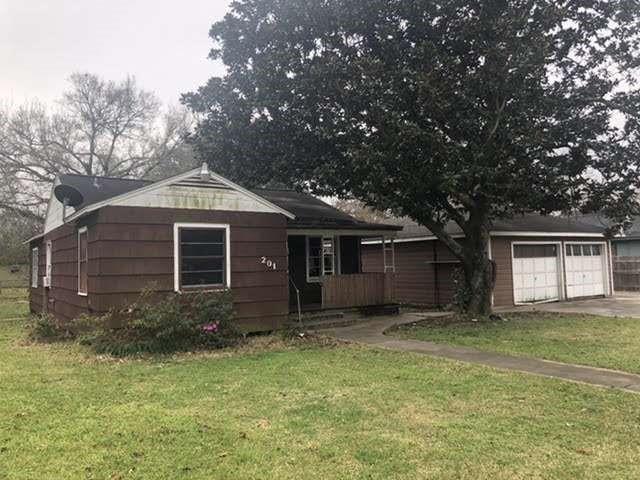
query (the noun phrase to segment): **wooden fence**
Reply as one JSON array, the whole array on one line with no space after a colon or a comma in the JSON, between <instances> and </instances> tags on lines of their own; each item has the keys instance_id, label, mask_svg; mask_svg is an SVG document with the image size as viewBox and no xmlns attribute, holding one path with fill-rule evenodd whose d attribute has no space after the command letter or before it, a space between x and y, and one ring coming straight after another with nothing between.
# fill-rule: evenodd
<instances>
[{"instance_id":1,"label":"wooden fence","mask_svg":"<svg viewBox=\"0 0 640 480\"><path fill-rule=\"evenodd\" d=\"M342 308L387 305L395 302L395 276L391 273L363 273L359 274L337 275L324 277L322 282L323 308Z\"/></svg>"},{"instance_id":2,"label":"wooden fence","mask_svg":"<svg viewBox=\"0 0 640 480\"><path fill-rule=\"evenodd\" d=\"M614 287L616 291L640 291L640 257L614 257L613 261Z\"/></svg>"}]
</instances>

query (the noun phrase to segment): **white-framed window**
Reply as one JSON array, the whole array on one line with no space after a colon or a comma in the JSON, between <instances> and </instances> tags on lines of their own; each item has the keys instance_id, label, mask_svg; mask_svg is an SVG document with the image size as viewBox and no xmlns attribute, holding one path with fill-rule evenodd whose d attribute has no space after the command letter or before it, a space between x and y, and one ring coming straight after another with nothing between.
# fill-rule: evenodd
<instances>
[{"instance_id":1,"label":"white-framed window","mask_svg":"<svg viewBox=\"0 0 640 480\"><path fill-rule=\"evenodd\" d=\"M45 276L47 280L45 286L51 286L52 276L52 242L47 240L46 245L46 256Z\"/></svg>"},{"instance_id":2,"label":"white-framed window","mask_svg":"<svg viewBox=\"0 0 640 480\"><path fill-rule=\"evenodd\" d=\"M306 255L307 277L307 282L319 282L322 276L334 275L338 273L339 257L339 252L338 237L326 236L308 236L306 239Z\"/></svg>"},{"instance_id":3,"label":"white-framed window","mask_svg":"<svg viewBox=\"0 0 640 480\"><path fill-rule=\"evenodd\" d=\"M31 265L31 284L32 288L38 288L39 264L39 251L38 247L32 248Z\"/></svg>"},{"instance_id":4,"label":"white-framed window","mask_svg":"<svg viewBox=\"0 0 640 480\"><path fill-rule=\"evenodd\" d=\"M86 296L88 292L88 231L87 227L83 227L78 230L78 294L82 296Z\"/></svg>"},{"instance_id":5,"label":"white-framed window","mask_svg":"<svg viewBox=\"0 0 640 480\"><path fill-rule=\"evenodd\" d=\"M217 289L231 286L230 257L230 225L224 224L176 223L174 227L174 287L175 291L203 288Z\"/></svg>"}]
</instances>

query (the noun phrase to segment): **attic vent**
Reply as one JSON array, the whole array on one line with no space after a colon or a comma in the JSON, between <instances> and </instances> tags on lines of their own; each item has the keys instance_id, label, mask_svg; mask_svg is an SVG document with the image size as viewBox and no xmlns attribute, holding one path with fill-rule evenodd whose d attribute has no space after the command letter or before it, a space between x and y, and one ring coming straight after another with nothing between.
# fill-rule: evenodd
<instances>
[{"instance_id":1,"label":"attic vent","mask_svg":"<svg viewBox=\"0 0 640 480\"><path fill-rule=\"evenodd\" d=\"M201 168L200 177L203 181L208 181L210 178L210 174L207 163L205 163L207 162L203 163Z\"/></svg>"},{"instance_id":2,"label":"attic vent","mask_svg":"<svg viewBox=\"0 0 640 480\"><path fill-rule=\"evenodd\" d=\"M214 179L209 178L207 179L202 178L202 174L198 174L185 179L178 182L174 185L191 187L210 188L229 190L233 190L233 189L222 183Z\"/></svg>"}]
</instances>

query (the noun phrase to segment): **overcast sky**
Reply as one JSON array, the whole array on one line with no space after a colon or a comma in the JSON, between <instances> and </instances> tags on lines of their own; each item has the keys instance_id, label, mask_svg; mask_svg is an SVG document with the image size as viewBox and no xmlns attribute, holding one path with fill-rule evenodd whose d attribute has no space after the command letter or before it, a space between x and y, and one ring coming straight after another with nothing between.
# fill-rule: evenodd
<instances>
[{"instance_id":1,"label":"overcast sky","mask_svg":"<svg viewBox=\"0 0 640 480\"><path fill-rule=\"evenodd\" d=\"M180 93L195 89L212 76L223 72L222 66L206 59L212 43L207 34L211 24L223 17L228 8L229 0L0 0L0 101L16 104L35 98L49 102L57 99L66 87L66 80L72 72L78 71L95 73L112 80L122 79L129 74L136 77L140 86L155 93L166 103L178 104Z\"/></svg>"}]
</instances>

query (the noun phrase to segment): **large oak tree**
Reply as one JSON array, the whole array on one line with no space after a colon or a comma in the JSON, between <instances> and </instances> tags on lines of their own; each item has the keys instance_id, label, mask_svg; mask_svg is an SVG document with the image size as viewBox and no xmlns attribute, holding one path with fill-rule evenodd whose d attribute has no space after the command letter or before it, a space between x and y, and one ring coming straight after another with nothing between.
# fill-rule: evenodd
<instances>
[{"instance_id":1,"label":"large oak tree","mask_svg":"<svg viewBox=\"0 0 640 480\"><path fill-rule=\"evenodd\" d=\"M183 99L202 118L193 140L199 152L214 168L244 183L283 182L322 194L356 198L369 206L412 218L429 228L461 260L468 297L465 305L470 313L489 313L493 267L486 254L492 221L525 212L547 213L607 208L621 218L636 211L638 110L637 81L640 8L636 0L480 0L236 0L225 18L211 27L210 37L216 42L210 56L223 61L228 71ZM443 227L452 220L465 232L465 240L453 239Z\"/></svg>"}]
</instances>

